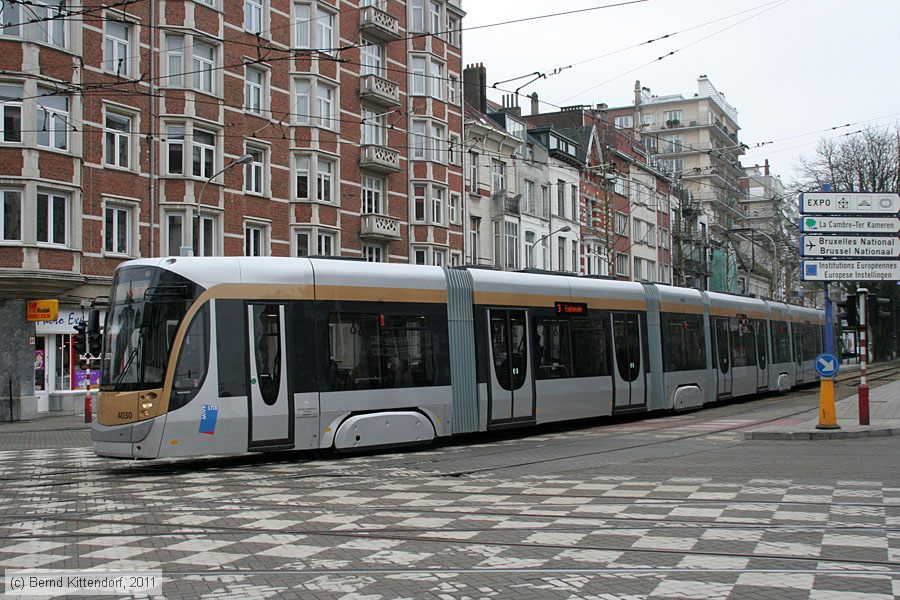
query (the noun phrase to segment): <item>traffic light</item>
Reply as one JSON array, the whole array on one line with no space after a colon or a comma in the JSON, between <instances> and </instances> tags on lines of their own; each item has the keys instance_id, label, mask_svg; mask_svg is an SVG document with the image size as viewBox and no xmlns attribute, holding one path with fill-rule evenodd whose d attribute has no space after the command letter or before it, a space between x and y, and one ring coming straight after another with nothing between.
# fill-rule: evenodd
<instances>
[{"instance_id":1,"label":"traffic light","mask_svg":"<svg viewBox=\"0 0 900 600\"><path fill-rule=\"evenodd\" d=\"M858 326L858 307L857 296L854 294L848 294L845 299L836 303L840 310L838 314L839 319L845 320L849 329Z\"/></svg>"},{"instance_id":2,"label":"traffic light","mask_svg":"<svg viewBox=\"0 0 900 600\"><path fill-rule=\"evenodd\" d=\"M92 309L89 314L88 318L87 333L87 352L93 356L99 356L102 351L102 330L99 323L99 311L96 309Z\"/></svg>"},{"instance_id":3,"label":"traffic light","mask_svg":"<svg viewBox=\"0 0 900 600\"><path fill-rule=\"evenodd\" d=\"M87 328L87 324L83 321L79 321L75 326L75 333L72 339L73 346L76 356L80 356L87 353L87 336L86 332Z\"/></svg>"},{"instance_id":4,"label":"traffic light","mask_svg":"<svg viewBox=\"0 0 900 600\"><path fill-rule=\"evenodd\" d=\"M870 326L874 324L875 320L886 317L890 318L892 315L888 307L891 301L887 298L878 297L873 295L868 295L868 305L867 322Z\"/></svg>"}]
</instances>

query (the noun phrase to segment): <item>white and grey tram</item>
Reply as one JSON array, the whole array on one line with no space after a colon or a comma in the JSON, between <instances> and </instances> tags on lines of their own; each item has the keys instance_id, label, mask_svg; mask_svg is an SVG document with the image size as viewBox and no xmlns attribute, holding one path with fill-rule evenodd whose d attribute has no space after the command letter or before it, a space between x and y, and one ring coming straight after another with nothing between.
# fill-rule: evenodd
<instances>
[{"instance_id":1,"label":"white and grey tram","mask_svg":"<svg viewBox=\"0 0 900 600\"><path fill-rule=\"evenodd\" d=\"M349 449L431 442L435 437L617 414L690 409L724 399L789 388L816 379L812 362L823 346L824 313L802 307L676 287L550 274L370 263L332 259L168 257L124 262L116 271L107 312L98 413L91 432L94 450L103 457L151 458L302 449Z\"/></svg>"}]
</instances>

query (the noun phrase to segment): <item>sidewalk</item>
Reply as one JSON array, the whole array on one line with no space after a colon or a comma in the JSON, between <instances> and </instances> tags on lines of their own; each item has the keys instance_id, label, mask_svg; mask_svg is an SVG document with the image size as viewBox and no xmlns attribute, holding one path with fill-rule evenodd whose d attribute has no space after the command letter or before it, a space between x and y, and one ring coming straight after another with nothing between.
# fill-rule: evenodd
<instances>
[{"instance_id":1,"label":"sidewalk","mask_svg":"<svg viewBox=\"0 0 900 600\"><path fill-rule=\"evenodd\" d=\"M7 433L43 432L50 431L85 429L89 429L92 425L84 422L84 413L39 413L38 417L32 420L14 421L4 421L0 422L0 435Z\"/></svg>"},{"instance_id":2,"label":"sidewalk","mask_svg":"<svg viewBox=\"0 0 900 600\"><path fill-rule=\"evenodd\" d=\"M817 430L818 414L811 418L800 416L769 423L764 427L744 432L745 440L785 440L840 439L894 435L900 435L900 380L870 388L869 399L870 426L859 426L858 413L858 395L836 402L836 415L840 430Z\"/></svg>"}]
</instances>

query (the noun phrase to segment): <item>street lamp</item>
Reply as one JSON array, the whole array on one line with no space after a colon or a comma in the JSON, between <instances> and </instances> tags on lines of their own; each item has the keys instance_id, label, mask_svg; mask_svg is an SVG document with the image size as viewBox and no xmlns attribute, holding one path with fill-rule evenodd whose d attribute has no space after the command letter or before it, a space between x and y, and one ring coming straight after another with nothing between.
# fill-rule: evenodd
<instances>
[{"instance_id":1,"label":"street lamp","mask_svg":"<svg viewBox=\"0 0 900 600\"><path fill-rule=\"evenodd\" d=\"M181 246L180 250L181 256L193 256L193 246L196 242L199 236L199 231L200 213L202 209L202 200L203 194L208 184L218 176L236 165L243 165L252 161L254 157L250 154L244 154L221 169L212 175L206 180L201 188L196 201L196 211L192 221L190 246Z\"/></svg>"},{"instance_id":2,"label":"street lamp","mask_svg":"<svg viewBox=\"0 0 900 600\"><path fill-rule=\"evenodd\" d=\"M562 233L571 231L571 226L566 225L539 238L536 243L532 246L530 254L530 260L532 268L534 268L534 253L536 248L541 245L543 241L549 237L557 233Z\"/></svg>"}]
</instances>

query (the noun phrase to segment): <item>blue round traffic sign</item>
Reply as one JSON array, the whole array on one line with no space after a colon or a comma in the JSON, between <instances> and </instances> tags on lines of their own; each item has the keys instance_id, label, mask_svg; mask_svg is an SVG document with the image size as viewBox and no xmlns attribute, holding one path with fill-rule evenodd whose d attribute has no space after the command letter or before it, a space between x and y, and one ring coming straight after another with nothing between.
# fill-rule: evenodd
<instances>
[{"instance_id":1,"label":"blue round traffic sign","mask_svg":"<svg viewBox=\"0 0 900 600\"><path fill-rule=\"evenodd\" d=\"M814 365L817 373L823 377L832 377L837 374L839 367L839 361L835 355L827 353L823 353L816 357Z\"/></svg>"}]
</instances>

